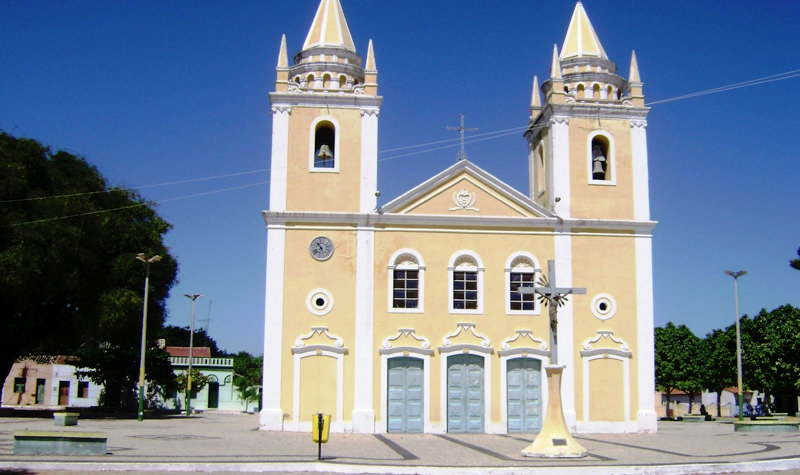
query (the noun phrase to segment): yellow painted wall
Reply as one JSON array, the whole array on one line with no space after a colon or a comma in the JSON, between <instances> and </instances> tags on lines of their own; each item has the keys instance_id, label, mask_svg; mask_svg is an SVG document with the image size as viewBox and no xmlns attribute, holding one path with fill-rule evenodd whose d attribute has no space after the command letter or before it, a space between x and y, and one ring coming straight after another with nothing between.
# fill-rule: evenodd
<instances>
[{"instance_id":1,"label":"yellow painted wall","mask_svg":"<svg viewBox=\"0 0 800 475\"><path fill-rule=\"evenodd\" d=\"M615 359L596 359L589 362L590 386L591 397L589 403L590 421L624 421L623 362Z\"/></svg>"},{"instance_id":2,"label":"yellow painted wall","mask_svg":"<svg viewBox=\"0 0 800 475\"><path fill-rule=\"evenodd\" d=\"M552 236L536 236L508 233L481 233L442 229L429 232L406 229L377 232L375 242L375 296L374 315L375 363L373 377L376 382L373 392L376 414L380 415L380 405L386 403L380 400L380 361L377 351L384 338L396 335L399 328L413 328L418 335L428 338L435 352L431 357L431 385L430 392L431 422L440 423L441 378L447 377L440 372L442 354L437 350L442 344L443 337L457 330L459 322L473 322L477 332L487 337L495 350L486 363L491 366L491 408L491 421L500 422L500 359L496 353L504 339L515 336L517 329L531 329L537 337L548 341L548 326L546 313L532 316L506 314L505 301L506 283L505 265L512 251L529 251L538 259L540 266L553 257ZM389 301L388 267L392 254L400 248L412 248L420 254L426 267L424 279L424 314L388 312ZM453 253L466 248L478 254L484 265L483 314L455 314L449 312L449 282L448 263ZM479 340L470 335L464 341L479 345Z\"/></svg>"},{"instance_id":3,"label":"yellow painted wall","mask_svg":"<svg viewBox=\"0 0 800 475\"><path fill-rule=\"evenodd\" d=\"M289 143L287 183L287 210L358 212L359 204L361 165L361 116L358 109L316 108L295 106L292 110L289 120ZM338 124L339 150L335 159L339 165L339 172L313 172L308 170L313 137L312 122L323 115L334 118Z\"/></svg>"},{"instance_id":4,"label":"yellow painted wall","mask_svg":"<svg viewBox=\"0 0 800 475\"><path fill-rule=\"evenodd\" d=\"M322 355L316 355L300 358L300 391L301 395L299 421L310 421L313 414L319 412L332 415L332 420L336 420L337 374L337 360L333 357Z\"/></svg>"},{"instance_id":5,"label":"yellow painted wall","mask_svg":"<svg viewBox=\"0 0 800 475\"><path fill-rule=\"evenodd\" d=\"M501 196L491 188L472 177L466 174L462 175L444 184L437 190L425 196L425 199L413 204L405 209L415 214L428 214L441 215L449 213L460 215L475 216L479 214L485 216L527 216L531 215L517 204ZM451 210L451 208L459 208L454 201L454 194L463 191L468 191L475 200L469 207L474 209L461 209Z\"/></svg>"},{"instance_id":6,"label":"yellow painted wall","mask_svg":"<svg viewBox=\"0 0 800 475\"><path fill-rule=\"evenodd\" d=\"M628 235L618 236L605 236L601 230L593 234L572 237L573 268L573 286L587 288L587 294L574 296L574 335L573 344L578 352L582 348L585 340L596 338L598 330L609 330L614 332L614 337L625 341L633 355L630 364L631 413L635 415L638 398L637 363L636 365L638 324L636 318L636 268L634 238ZM597 294L609 294L616 303L616 313L610 319L600 320L591 312L591 301ZM582 401L583 396L581 358L576 355L576 367L575 396L577 401ZM593 345L593 349L606 347L619 349L619 345L608 339L603 339ZM582 417L582 403L575 402L578 418Z\"/></svg>"},{"instance_id":7,"label":"yellow painted wall","mask_svg":"<svg viewBox=\"0 0 800 475\"><path fill-rule=\"evenodd\" d=\"M297 338L310 332L312 327L326 326L331 334L341 338L345 348L352 348L355 343L354 317L355 313L355 258L356 252L355 231L350 229L298 229L288 228L286 235L286 253L284 273L285 282L284 297L283 346L288 349L294 347ZM328 314L321 316L314 315L307 307L308 296L311 291L319 288L327 290L333 298L333 306ZM326 261L316 261L309 254L308 247L311 239L324 234L333 241L335 248L333 256ZM345 392L343 417L349 421L352 412L353 396L351 389L353 385L353 358L345 354L344 364ZM282 407L292 408L293 388L293 364L284 364L282 370ZM301 392L301 406L307 403L305 394Z\"/></svg>"},{"instance_id":8,"label":"yellow painted wall","mask_svg":"<svg viewBox=\"0 0 800 475\"><path fill-rule=\"evenodd\" d=\"M633 197L630 126L628 120L592 119L571 118L569 124L571 216L576 217L616 219L633 219ZM587 140L589 134L598 130L604 130L613 137L614 145L613 165L616 175L616 185L607 185L589 184L589 144Z\"/></svg>"}]
</instances>

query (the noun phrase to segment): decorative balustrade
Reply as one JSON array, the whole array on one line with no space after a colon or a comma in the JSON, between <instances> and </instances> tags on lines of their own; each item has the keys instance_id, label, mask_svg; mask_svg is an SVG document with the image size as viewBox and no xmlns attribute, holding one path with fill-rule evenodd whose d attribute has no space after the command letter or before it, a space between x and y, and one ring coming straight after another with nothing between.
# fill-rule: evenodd
<instances>
[{"instance_id":1,"label":"decorative balustrade","mask_svg":"<svg viewBox=\"0 0 800 475\"><path fill-rule=\"evenodd\" d=\"M197 357L196 357L192 357L192 366L201 367L223 367L232 368L234 359L232 358ZM189 362L189 357L170 357L169 359L172 366L188 366Z\"/></svg>"}]
</instances>

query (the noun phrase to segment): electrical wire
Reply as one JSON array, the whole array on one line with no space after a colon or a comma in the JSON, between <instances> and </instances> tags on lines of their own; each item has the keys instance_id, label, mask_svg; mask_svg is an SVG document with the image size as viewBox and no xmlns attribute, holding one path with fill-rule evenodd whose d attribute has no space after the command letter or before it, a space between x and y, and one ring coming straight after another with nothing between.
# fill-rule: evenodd
<instances>
[{"instance_id":1,"label":"electrical wire","mask_svg":"<svg viewBox=\"0 0 800 475\"><path fill-rule=\"evenodd\" d=\"M82 196L119 191L134 191L143 189L206 181L252 174L270 172L270 168L238 172L141 186L133 188L112 188L108 190L6 200L0 200L0 203L9 203L38 200ZM646 103L649 106L729 91L777 81L800 77L800 68L790 71L732 84ZM123 207L104 210L97 210L85 213L10 224L5 226L15 226L38 223L121 210L156 203L170 202L264 185L270 182L265 181L257 183L215 190L159 200ZM379 155L388 153L448 143L444 145L378 159L379 162L384 162L458 146L461 138L454 138L419 144L378 151ZM517 127L513 128L470 135L464 144L481 142L515 134L527 129L530 127Z\"/></svg>"}]
</instances>

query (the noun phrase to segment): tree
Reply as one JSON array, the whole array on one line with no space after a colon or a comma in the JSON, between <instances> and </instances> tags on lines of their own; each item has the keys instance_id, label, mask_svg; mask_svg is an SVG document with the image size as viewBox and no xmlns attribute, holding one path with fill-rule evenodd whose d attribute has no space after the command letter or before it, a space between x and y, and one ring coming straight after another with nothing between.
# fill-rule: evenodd
<instances>
[{"instance_id":1,"label":"tree","mask_svg":"<svg viewBox=\"0 0 800 475\"><path fill-rule=\"evenodd\" d=\"M164 259L151 267L148 318L149 347L153 346L155 330L163 326L166 299L177 275L177 263L163 244L163 236L171 228L137 192L109 186L98 170L83 159L63 151L54 153L33 139L19 138L0 132L0 269L0 314L3 330L0 334L0 372L7 375L16 359L29 355L84 354L79 364L96 369L99 361L89 356L103 354L97 348L121 350L138 348L141 335L142 293L145 268L135 257L136 253L159 254ZM128 379L115 376L103 377L98 378L127 389ZM138 352L128 359L138 362Z\"/></svg>"},{"instance_id":2,"label":"tree","mask_svg":"<svg viewBox=\"0 0 800 475\"><path fill-rule=\"evenodd\" d=\"M800 270L800 258L799 258L797 259L790 260L790 266L796 270ZM797 253L799 257L800 257L800 248L798 248Z\"/></svg>"},{"instance_id":3,"label":"tree","mask_svg":"<svg viewBox=\"0 0 800 475\"><path fill-rule=\"evenodd\" d=\"M797 333L797 328L800 328L800 310L788 305L784 305L769 312L763 309L753 319L745 318L741 321L743 363L745 384L748 388L762 390L765 394L765 402L769 402L769 395L775 395L788 399L795 398L800 392L800 337Z\"/></svg>"},{"instance_id":4,"label":"tree","mask_svg":"<svg viewBox=\"0 0 800 475\"><path fill-rule=\"evenodd\" d=\"M263 356L255 357L246 352L240 351L234 358L234 376L233 383L239 393L239 397L245 404L245 411L247 411L249 403L257 401L259 396L262 385Z\"/></svg>"},{"instance_id":5,"label":"tree","mask_svg":"<svg viewBox=\"0 0 800 475\"><path fill-rule=\"evenodd\" d=\"M659 327L655 328L655 355L656 387L667 394L667 408L670 408L672 391L682 390L690 394L690 413L692 406L693 396L702 390L702 384L701 380L703 358L701 341L684 325L676 326L670 321L664 328Z\"/></svg>"},{"instance_id":6,"label":"tree","mask_svg":"<svg viewBox=\"0 0 800 475\"><path fill-rule=\"evenodd\" d=\"M172 325L167 325L159 333L159 338L163 338L166 342L166 346L177 346L188 347L190 342L190 331L189 327L180 327ZM211 352L211 357L225 357L229 354L219 348L217 342L208 334L204 328L194 329L194 335L192 343L194 347L209 347Z\"/></svg>"},{"instance_id":7,"label":"tree","mask_svg":"<svg viewBox=\"0 0 800 475\"><path fill-rule=\"evenodd\" d=\"M737 374L735 328L732 324L725 330L716 329L707 334L703 342L706 348L704 367L702 373L702 382L704 388L716 393L717 418L721 416L720 400L722 391L728 387L735 386L737 382Z\"/></svg>"},{"instance_id":8,"label":"tree","mask_svg":"<svg viewBox=\"0 0 800 475\"><path fill-rule=\"evenodd\" d=\"M209 383L209 377L204 375L196 368L192 368L191 374L192 376L192 399ZM175 380L177 392L184 395L188 387L188 381L187 372L184 371L176 376Z\"/></svg>"}]
</instances>

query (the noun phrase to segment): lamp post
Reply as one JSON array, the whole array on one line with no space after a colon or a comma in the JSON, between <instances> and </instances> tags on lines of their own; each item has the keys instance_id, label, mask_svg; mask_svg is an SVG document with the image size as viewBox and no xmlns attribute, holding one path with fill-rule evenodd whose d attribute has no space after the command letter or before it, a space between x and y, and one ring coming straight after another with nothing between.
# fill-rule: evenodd
<instances>
[{"instance_id":1,"label":"lamp post","mask_svg":"<svg viewBox=\"0 0 800 475\"><path fill-rule=\"evenodd\" d=\"M191 401L192 379L193 342L195 307L195 301L203 295L200 294L183 294L192 301L191 306L190 336L189 349L188 374L186 396L186 417L189 417L191 412Z\"/></svg>"},{"instance_id":2,"label":"lamp post","mask_svg":"<svg viewBox=\"0 0 800 475\"><path fill-rule=\"evenodd\" d=\"M140 357L139 380L138 415L138 421L142 421L144 417L144 398L145 376L145 363L147 314L149 290L149 270L150 264L157 262L161 260L161 256L157 255L147 258L144 253L137 253L136 258L146 264L146 275L144 287L144 301L143 306L142 329Z\"/></svg>"},{"instance_id":3,"label":"lamp post","mask_svg":"<svg viewBox=\"0 0 800 475\"><path fill-rule=\"evenodd\" d=\"M734 291L736 323L736 340L737 362L738 406L739 408L738 413L739 421L743 420L743 404L742 365L741 346L740 325L739 320L740 316L739 312L738 295L738 278L747 273L745 270L734 272L727 270L724 273L734 278Z\"/></svg>"}]
</instances>

